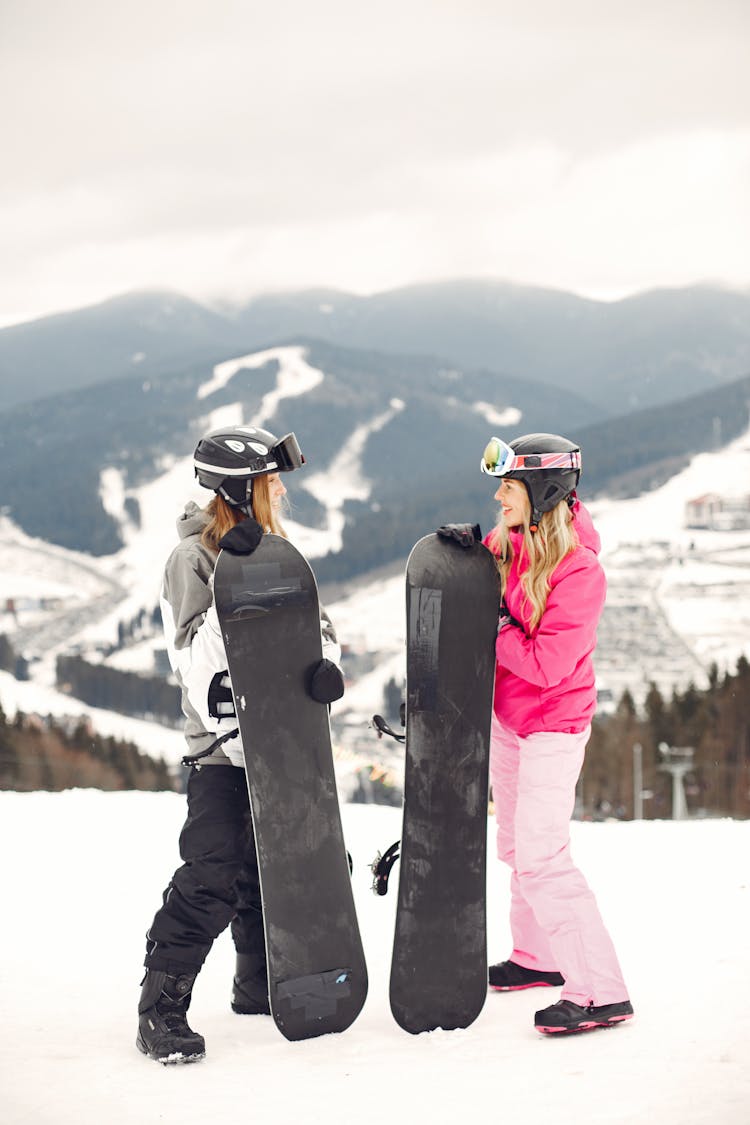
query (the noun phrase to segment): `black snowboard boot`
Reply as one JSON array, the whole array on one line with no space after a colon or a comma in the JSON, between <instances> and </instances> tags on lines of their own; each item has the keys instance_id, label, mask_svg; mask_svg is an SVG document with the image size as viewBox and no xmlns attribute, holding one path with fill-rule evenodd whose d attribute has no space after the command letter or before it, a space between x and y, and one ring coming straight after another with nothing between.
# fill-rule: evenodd
<instances>
[{"instance_id":1,"label":"black snowboard boot","mask_svg":"<svg viewBox=\"0 0 750 1125\"><path fill-rule=\"evenodd\" d=\"M627 1001L598 1006L590 1005L584 1007L568 1000L561 1001L535 1013L535 1028L545 1034L567 1034L592 1030L601 1027L609 1027L632 1018L634 1013L631 1003Z\"/></svg>"},{"instance_id":2,"label":"black snowboard boot","mask_svg":"<svg viewBox=\"0 0 750 1125\"><path fill-rule=\"evenodd\" d=\"M197 973L172 974L148 969L144 980L138 1009L139 1015L139 1026L136 1045L144 1054L164 1064L193 1062L202 1059L205 1054L205 1040L188 1026L186 1014L190 1004L192 989Z\"/></svg>"},{"instance_id":3,"label":"black snowboard boot","mask_svg":"<svg viewBox=\"0 0 750 1125\"><path fill-rule=\"evenodd\" d=\"M489 984L493 989L501 991L513 991L542 986L561 986L565 983L561 974L555 971L541 971L524 967L509 960L489 967Z\"/></svg>"},{"instance_id":4,"label":"black snowboard boot","mask_svg":"<svg viewBox=\"0 0 750 1125\"><path fill-rule=\"evenodd\" d=\"M270 1015L266 962L254 955L237 953L236 969L233 981L231 1004L232 1010L239 1014Z\"/></svg>"}]
</instances>

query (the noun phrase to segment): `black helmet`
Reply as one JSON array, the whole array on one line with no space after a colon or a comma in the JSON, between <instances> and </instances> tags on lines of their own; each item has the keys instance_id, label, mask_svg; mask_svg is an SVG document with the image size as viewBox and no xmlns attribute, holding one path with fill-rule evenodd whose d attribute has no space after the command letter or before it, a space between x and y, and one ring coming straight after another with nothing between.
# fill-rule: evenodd
<instances>
[{"instance_id":1,"label":"black helmet","mask_svg":"<svg viewBox=\"0 0 750 1125\"><path fill-rule=\"evenodd\" d=\"M218 493L233 507L248 510L251 499L252 478L275 472L287 472L299 468L305 461L293 432L279 439L266 430L252 427L223 427L209 432L198 443L193 458L196 477L201 485Z\"/></svg>"},{"instance_id":2,"label":"black helmet","mask_svg":"<svg viewBox=\"0 0 750 1125\"><path fill-rule=\"evenodd\" d=\"M486 448L481 463L481 470L489 475L524 481L531 505L531 525L534 529L538 524L542 514L553 509L563 500L568 499L577 487L581 471L581 454L579 446L558 434L536 433L519 437L508 444L493 436Z\"/></svg>"}]
</instances>

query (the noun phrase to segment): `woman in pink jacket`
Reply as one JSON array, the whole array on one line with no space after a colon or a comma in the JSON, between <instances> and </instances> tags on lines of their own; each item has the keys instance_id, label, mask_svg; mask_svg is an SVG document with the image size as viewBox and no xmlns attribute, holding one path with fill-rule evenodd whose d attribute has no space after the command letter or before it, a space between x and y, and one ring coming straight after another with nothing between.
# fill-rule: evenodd
<instances>
[{"instance_id":1,"label":"woman in pink jacket","mask_svg":"<svg viewBox=\"0 0 750 1125\"><path fill-rule=\"evenodd\" d=\"M502 505L501 519L485 541L498 560L503 597L496 647L497 666L491 752L491 779L498 826L498 855L511 869L511 929L514 948L510 959L489 969L489 985L501 991L562 984L562 1000L535 1014L535 1025L540 1032L578 1032L627 1020L634 1014L613 945L601 917L593 894L571 858L569 824L596 701L592 654L607 587L598 556L600 542L589 515L575 495L582 462L578 446L553 434L531 434L507 443L493 437L483 455L481 470L500 480L495 497Z\"/></svg>"}]
</instances>

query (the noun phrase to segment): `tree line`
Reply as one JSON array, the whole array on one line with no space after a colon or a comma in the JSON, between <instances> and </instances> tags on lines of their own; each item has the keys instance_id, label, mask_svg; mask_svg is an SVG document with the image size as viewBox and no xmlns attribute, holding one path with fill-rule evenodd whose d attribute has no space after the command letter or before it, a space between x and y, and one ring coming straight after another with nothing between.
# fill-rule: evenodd
<instances>
[{"instance_id":1,"label":"tree line","mask_svg":"<svg viewBox=\"0 0 750 1125\"><path fill-rule=\"evenodd\" d=\"M180 789L180 780L173 777L164 758L156 759L138 749L133 743L101 735L94 731L88 718L56 719L17 712L12 721L8 719L0 705L0 790L33 791L39 790L58 791L70 788L95 788L108 791L133 790L159 791Z\"/></svg>"},{"instance_id":2,"label":"tree line","mask_svg":"<svg viewBox=\"0 0 750 1125\"><path fill-rule=\"evenodd\" d=\"M636 787L640 782L640 812L645 819L669 819L672 815L672 775L662 767L668 759L665 751L692 749L691 768L683 780L689 814L693 816L728 816L741 819L750 818L750 661L741 656L734 671L720 675L715 664L709 671L709 686L703 691L691 684L666 699L652 682L640 713L630 692L623 693L614 715L595 717L578 787L576 815L588 819L633 819L638 805ZM396 726L404 688L392 677L383 688L383 715ZM635 772L636 758L640 767L640 776Z\"/></svg>"},{"instance_id":3,"label":"tree line","mask_svg":"<svg viewBox=\"0 0 750 1125\"><path fill-rule=\"evenodd\" d=\"M714 664L709 671L709 686L702 691L691 684L683 691L675 691L671 698L664 698L653 683L646 697L643 712L639 714L631 695L625 691L614 715L595 719L579 786L579 802L585 817L613 816L631 820L636 804L635 746L641 746L643 816L648 819L670 818L672 811L672 778L664 767L666 748L692 748L692 768L684 780L688 809L691 815L750 817L750 662L741 656L734 671L721 675Z\"/></svg>"},{"instance_id":4,"label":"tree line","mask_svg":"<svg viewBox=\"0 0 750 1125\"><path fill-rule=\"evenodd\" d=\"M91 664L79 655L71 656L58 656L56 664L56 680L59 687L92 706L134 716L161 720L169 724L175 724L181 717L181 694L179 688L162 676L146 676L139 673L124 671L101 664Z\"/></svg>"},{"instance_id":5,"label":"tree line","mask_svg":"<svg viewBox=\"0 0 750 1125\"><path fill-rule=\"evenodd\" d=\"M649 819L669 818L672 813L672 779L664 767L664 748L692 748L692 767L684 780L688 807L691 815L750 817L750 661L741 656L734 672L719 673L715 665L710 669L707 689L697 689L693 683L665 698L653 683L640 712L629 692L623 693L614 715L595 717L578 790L578 813L588 818L633 818L638 802L634 747L639 747L642 815ZM72 721L19 714L10 722L0 708L0 789L57 789L79 786L107 789L172 789L177 785L163 760L154 760L130 743L97 735L87 719ZM58 658L58 680L89 704L124 713L157 716L174 722L180 715L179 689L165 681L88 663L78 656ZM385 691L384 706L385 715L395 721L401 690L392 680ZM14 657L12 647L0 636L0 667L12 667Z\"/></svg>"}]
</instances>

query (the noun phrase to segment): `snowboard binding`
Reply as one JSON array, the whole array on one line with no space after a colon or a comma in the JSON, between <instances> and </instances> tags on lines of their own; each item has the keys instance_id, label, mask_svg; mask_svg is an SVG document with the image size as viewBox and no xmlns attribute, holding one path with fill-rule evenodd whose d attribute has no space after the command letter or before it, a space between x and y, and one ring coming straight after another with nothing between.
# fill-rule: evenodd
<instances>
[{"instance_id":1,"label":"snowboard binding","mask_svg":"<svg viewBox=\"0 0 750 1125\"><path fill-rule=\"evenodd\" d=\"M389 877L393 866L400 857L400 839L390 846L383 855L379 851L370 866L373 875L372 892L380 896L387 894Z\"/></svg>"},{"instance_id":2,"label":"snowboard binding","mask_svg":"<svg viewBox=\"0 0 750 1125\"><path fill-rule=\"evenodd\" d=\"M375 714L372 718L372 726L376 731L378 738L382 738L384 734L399 742L404 743L406 738L405 734L400 734L393 730L381 715Z\"/></svg>"}]
</instances>

